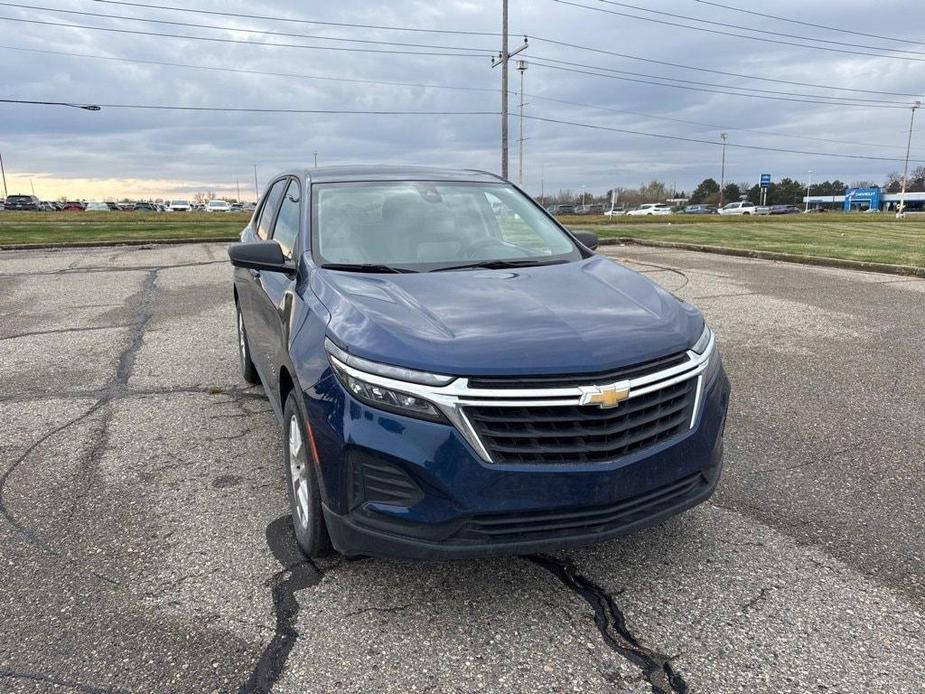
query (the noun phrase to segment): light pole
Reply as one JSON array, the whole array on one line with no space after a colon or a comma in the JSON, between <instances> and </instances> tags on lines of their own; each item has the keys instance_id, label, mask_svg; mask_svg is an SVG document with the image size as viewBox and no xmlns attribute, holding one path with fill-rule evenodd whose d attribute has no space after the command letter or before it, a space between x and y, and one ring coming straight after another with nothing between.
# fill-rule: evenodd
<instances>
[{"instance_id":1,"label":"light pole","mask_svg":"<svg viewBox=\"0 0 925 694\"><path fill-rule=\"evenodd\" d=\"M318 151L314 151L314 168L317 168L318 166Z\"/></svg>"},{"instance_id":2,"label":"light pole","mask_svg":"<svg viewBox=\"0 0 925 694\"><path fill-rule=\"evenodd\" d=\"M524 74L528 68L527 62L519 59L517 69L520 74L520 89L519 122L518 177L518 185L523 188L524 180L524 105Z\"/></svg>"},{"instance_id":3,"label":"light pole","mask_svg":"<svg viewBox=\"0 0 925 694\"><path fill-rule=\"evenodd\" d=\"M806 196L806 200L804 209L804 213L808 211L810 191L811 187L811 182L813 173L813 170L809 170L808 173L807 191Z\"/></svg>"},{"instance_id":4,"label":"light pole","mask_svg":"<svg viewBox=\"0 0 925 694\"><path fill-rule=\"evenodd\" d=\"M4 201L8 195L7 185L5 175L5 171L3 165L2 159L2 155L0 155L0 174L2 174L3 187L4 193Z\"/></svg>"},{"instance_id":5,"label":"light pole","mask_svg":"<svg viewBox=\"0 0 925 694\"><path fill-rule=\"evenodd\" d=\"M921 101L916 101L911 108L910 126L909 128L906 153L904 167L900 197L899 209L896 215L900 219L904 218L904 210L905 196L907 183L908 167L914 124L915 112L917 108L921 106Z\"/></svg>"},{"instance_id":6,"label":"light pole","mask_svg":"<svg viewBox=\"0 0 925 694\"><path fill-rule=\"evenodd\" d=\"M724 187L725 165L725 161L726 141L728 136L727 133L721 133L722 145L722 153L721 176L719 199L719 208L724 207Z\"/></svg>"},{"instance_id":7,"label":"light pole","mask_svg":"<svg viewBox=\"0 0 925 694\"><path fill-rule=\"evenodd\" d=\"M254 173L255 195L255 202L259 202L259 191L257 171L257 166L255 162L254 167Z\"/></svg>"}]
</instances>

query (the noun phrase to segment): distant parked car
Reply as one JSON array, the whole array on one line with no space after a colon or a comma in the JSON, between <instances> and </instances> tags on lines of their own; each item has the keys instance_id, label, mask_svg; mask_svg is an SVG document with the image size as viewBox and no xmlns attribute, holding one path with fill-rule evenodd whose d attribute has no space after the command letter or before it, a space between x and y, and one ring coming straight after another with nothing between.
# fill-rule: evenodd
<instances>
[{"instance_id":1,"label":"distant parked car","mask_svg":"<svg viewBox=\"0 0 925 694\"><path fill-rule=\"evenodd\" d=\"M637 208L625 213L629 216L641 216L664 215L668 215L672 213L672 208L666 204L660 203L647 203L641 205Z\"/></svg>"},{"instance_id":2,"label":"distant parked car","mask_svg":"<svg viewBox=\"0 0 925 694\"><path fill-rule=\"evenodd\" d=\"M738 215L742 216L757 215L766 215L770 213L770 208L766 207L760 207L749 201L742 201L729 203L719 210L719 215Z\"/></svg>"},{"instance_id":3,"label":"distant parked car","mask_svg":"<svg viewBox=\"0 0 925 694\"><path fill-rule=\"evenodd\" d=\"M696 204L694 205L689 205L683 208L681 212L683 214L696 215L717 214L717 209L714 205Z\"/></svg>"},{"instance_id":4,"label":"distant parked car","mask_svg":"<svg viewBox=\"0 0 925 694\"><path fill-rule=\"evenodd\" d=\"M826 213L828 209L821 207L812 207L804 211L808 214L813 214Z\"/></svg>"},{"instance_id":5,"label":"distant parked car","mask_svg":"<svg viewBox=\"0 0 925 694\"><path fill-rule=\"evenodd\" d=\"M108 212L112 211L110 206L105 202L93 201L86 204L85 211L90 212Z\"/></svg>"},{"instance_id":6,"label":"distant parked car","mask_svg":"<svg viewBox=\"0 0 925 694\"><path fill-rule=\"evenodd\" d=\"M205 212L231 212L232 208L231 204L224 200L210 200L205 207Z\"/></svg>"},{"instance_id":7,"label":"distant parked car","mask_svg":"<svg viewBox=\"0 0 925 694\"><path fill-rule=\"evenodd\" d=\"M187 200L171 200L167 208L168 212L189 212L192 208L191 203Z\"/></svg>"},{"instance_id":8,"label":"distant parked car","mask_svg":"<svg viewBox=\"0 0 925 694\"><path fill-rule=\"evenodd\" d=\"M564 203L553 205L546 210L551 214L557 216L562 215L571 215L575 214L575 205Z\"/></svg>"},{"instance_id":9,"label":"distant parked car","mask_svg":"<svg viewBox=\"0 0 925 694\"><path fill-rule=\"evenodd\" d=\"M133 207L133 211L154 212L158 211L157 207L154 203L142 202L136 202Z\"/></svg>"},{"instance_id":10,"label":"distant parked car","mask_svg":"<svg viewBox=\"0 0 925 694\"><path fill-rule=\"evenodd\" d=\"M620 205L614 205L611 209L605 210L603 214L608 217L615 216L623 216L626 212L624 205Z\"/></svg>"},{"instance_id":11,"label":"distant parked car","mask_svg":"<svg viewBox=\"0 0 925 694\"><path fill-rule=\"evenodd\" d=\"M803 212L799 207L792 205L772 205L769 212L772 215L799 214Z\"/></svg>"},{"instance_id":12,"label":"distant parked car","mask_svg":"<svg viewBox=\"0 0 925 694\"><path fill-rule=\"evenodd\" d=\"M85 208L85 203L77 201L68 201L63 204L62 209L65 211L70 211L74 212L78 211L82 212Z\"/></svg>"},{"instance_id":13,"label":"distant parked car","mask_svg":"<svg viewBox=\"0 0 925 694\"><path fill-rule=\"evenodd\" d=\"M40 201L35 195L11 195L6 198L5 206L6 210L17 211L35 211L40 209Z\"/></svg>"}]
</instances>

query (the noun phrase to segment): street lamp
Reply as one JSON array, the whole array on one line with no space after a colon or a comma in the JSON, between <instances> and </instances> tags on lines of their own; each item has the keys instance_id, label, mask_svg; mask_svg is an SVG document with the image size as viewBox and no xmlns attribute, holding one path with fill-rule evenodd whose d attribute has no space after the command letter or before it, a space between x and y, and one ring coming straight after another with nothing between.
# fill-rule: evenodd
<instances>
[{"instance_id":1,"label":"street lamp","mask_svg":"<svg viewBox=\"0 0 925 694\"><path fill-rule=\"evenodd\" d=\"M808 170L808 178L806 198L804 212L808 211L810 191L811 187L811 182L813 173L813 170Z\"/></svg>"},{"instance_id":2,"label":"street lamp","mask_svg":"<svg viewBox=\"0 0 925 694\"><path fill-rule=\"evenodd\" d=\"M724 187L725 165L725 161L726 141L728 136L727 133L721 133L722 145L722 154L721 177L719 199L719 206L721 209L724 205Z\"/></svg>"},{"instance_id":3,"label":"street lamp","mask_svg":"<svg viewBox=\"0 0 925 694\"><path fill-rule=\"evenodd\" d=\"M904 218L905 197L907 182L908 167L911 145L914 124L915 112L917 108L921 106L921 101L915 101L911 108L911 113L910 122L902 183L900 198L899 208L895 216L900 219Z\"/></svg>"}]
</instances>

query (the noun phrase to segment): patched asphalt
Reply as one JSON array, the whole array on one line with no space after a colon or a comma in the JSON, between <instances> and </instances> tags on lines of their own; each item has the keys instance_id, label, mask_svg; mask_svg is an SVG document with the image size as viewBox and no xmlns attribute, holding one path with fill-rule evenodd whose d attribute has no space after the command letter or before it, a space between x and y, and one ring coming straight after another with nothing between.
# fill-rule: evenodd
<instances>
[{"instance_id":1,"label":"patched asphalt","mask_svg":"<svg viewBox=\"0 0 925 694\"><path fill-rule=\"evenodd\" d=\"M605 251L702 308L716 331L734 390L726 434L726 468L713 500L661 525L603 545L548 556L421 564L372 560L307 562L295 551L287 521L280 432L261 388L248 388L239 377L228 264L221 244L0 252L0 692L396 691L767 692L923 692L920 664L925 656L925 494L925 280L639 247L608 247Z\"/></svg>"}]
</instances>

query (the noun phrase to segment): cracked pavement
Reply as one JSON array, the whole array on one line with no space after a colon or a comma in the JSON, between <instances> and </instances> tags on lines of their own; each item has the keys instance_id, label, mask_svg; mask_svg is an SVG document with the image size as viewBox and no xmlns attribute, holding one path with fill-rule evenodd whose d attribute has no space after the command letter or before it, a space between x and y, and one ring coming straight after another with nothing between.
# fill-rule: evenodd
<instances>
[{"instance_id":1,"label":"cracked pavement","mask_svg":"<svg viewBox=\"0 0 925 694\"><path fill-rule=\"evenodd\" d=\"M287 518L279 429L260 388L247 388L239 377L228 266L222 244L0 252L0 692L402 691L763 692L923 692L919 664L925 656L925 502L921 462L925 457L925 280L636 247L604 249L702 308L717 333L734 389L727 429L725 475L713 500L661 525L603 545L551 555L426 564L332 558L309 563L295 550Z\"/></svg>"}]
</instances>

